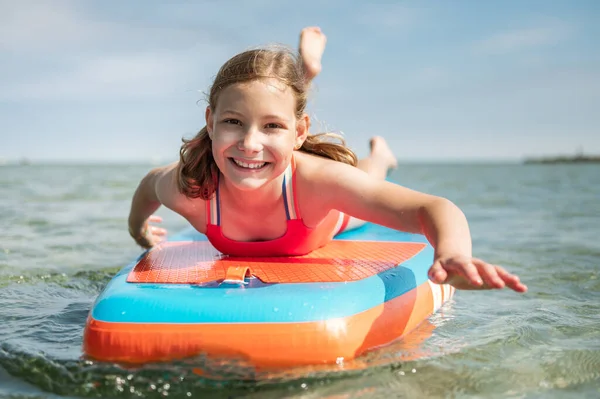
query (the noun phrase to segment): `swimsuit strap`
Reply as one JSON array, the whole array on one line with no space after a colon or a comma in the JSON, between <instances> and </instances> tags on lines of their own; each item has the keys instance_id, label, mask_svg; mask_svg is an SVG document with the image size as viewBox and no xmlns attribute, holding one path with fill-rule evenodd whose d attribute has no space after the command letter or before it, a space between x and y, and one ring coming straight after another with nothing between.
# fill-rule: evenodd
<instances>
[{"instance_id":1,"label":"swimsuit strap","mask_svg":"<svg viewBox=\"0 0 600 399\"><path fill-rule=\"evenodd\" d=\"M296 166L294 157L292 156L290 164L286 169L284 173L284 177L282 185L282 190L287 220L301 219L299 208L297 203L296 192Z\"/></svg>"}]
</instances>

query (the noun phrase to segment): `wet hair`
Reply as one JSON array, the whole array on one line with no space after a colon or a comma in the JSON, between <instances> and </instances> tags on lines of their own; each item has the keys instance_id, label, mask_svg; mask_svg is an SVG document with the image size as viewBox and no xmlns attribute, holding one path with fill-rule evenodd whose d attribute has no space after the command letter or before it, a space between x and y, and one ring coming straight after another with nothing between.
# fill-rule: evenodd
<instances>
[{"instance_id":1,"label":"wet hair","mask_svg":"<svg viewBox=\"0 0 600 399\"><path fill-rule=\"evenodd\" d=\"M222 90L233 84L250 82L260 79L274 78L291 88L296 100L296 117L301 118L304 113L307 102L308 89L301 60L295 53L284 47L249 50L241 53L228 60L220 69L210 89L208 97L208 105L213 111L216 107L219 95ZM190 198L200 198L207 200L211 198L215 191L216 178L219 172L212 153L211 140L205 125L192 139L182 139L183 143L180 149L180 160L178 168L178 187L181 193ZM321 133L316 135L309 134L299 150L308 153L356 166L357 162L356 156L346 145L345 141L340 135L332 133Z\"/></svg>"}]
</instances>

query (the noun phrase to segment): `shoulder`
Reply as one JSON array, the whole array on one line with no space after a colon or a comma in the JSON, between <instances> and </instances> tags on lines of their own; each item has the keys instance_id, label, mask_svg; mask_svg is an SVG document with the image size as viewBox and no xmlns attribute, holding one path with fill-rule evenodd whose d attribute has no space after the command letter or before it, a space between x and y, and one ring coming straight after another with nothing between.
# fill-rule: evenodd
<instances>
[{"instance_id":1,"label":"shoulder","mask_svg":"<svg viewBox=\"0 0 600 399\"><path fill-rule=\"evenodd\" d=\"M163 205L187 218L197 213L198 209L203 210L204 201L200 198L189 198L179 191L179 162L175 162L166 166L154 169L151 173L155 175L154 179L156 196Z\"/></svg>"},{"instance_id":2,"label":"shoulder","mask_svg":"<svg viewBox=\"0 0 600 399\"><path fill-rule=\"evenodd\" d=\"M363 186L369 182L368 175L363 171L354 166L315 155L299 152L295 154L296 164L296 182L299 193L306 194L311 196L311 203L317 200L323 206L328 208L334 205L332 202L337 196L340 190L343 191L358 185Z\"/></svg>"},{"instance_id":3,"label":"shoulder","mask_svg":"<svg viewBox=\"0 0 600 399\"><path fill-rule=\"evenodd\" d=\"M304 181L313 183L318 186L325 184L328 185L342 181L345 178L355 179L367 176L365 172L354 166L327 158L301 152L298 152L295 156L297 168L296 173L299 178Z\"/></svg>"},{"instance_id":4,"label":"shoulder","mask_svg":"<svg viewBox=\"0 0 600 399\"><path fill-rule=\"evenodd\" d=\"M164 166L152 169L150 173L153 177L155 190L160 201L164 204L164 199L168 199L173 190L177 191L177 172L178 162L174 162L174 163Z\"/></svg>"}]
</instances>

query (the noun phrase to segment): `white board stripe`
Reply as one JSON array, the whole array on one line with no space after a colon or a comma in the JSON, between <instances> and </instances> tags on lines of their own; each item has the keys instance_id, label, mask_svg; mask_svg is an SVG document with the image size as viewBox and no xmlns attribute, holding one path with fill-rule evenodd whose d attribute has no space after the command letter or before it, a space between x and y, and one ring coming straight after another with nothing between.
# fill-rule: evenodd
<instances>
[{"instance_id":1,"label":"white board stripe","mask_svg":"<svg viewBox=\"0 0 600 399\"><path fill-rule=\"evenodd\" d=\"M444 284L443 286L442 284L443 294L443 303L444 303L450 299L450 285L446 284Z\"/></svg>"},{"instance_id":2,"label":"white board stripe","mask_svg":"<svg viewBox=\"0 0 600 399\"><path fill-rule=\"evenodd\" d=\"M440 285L434 283L430 280L428 280L429 285L431 289L433 297L433 310L431 311L435 312L441 307L442 303L442 292L440 286Z\"/></svg>"}]
</instances>

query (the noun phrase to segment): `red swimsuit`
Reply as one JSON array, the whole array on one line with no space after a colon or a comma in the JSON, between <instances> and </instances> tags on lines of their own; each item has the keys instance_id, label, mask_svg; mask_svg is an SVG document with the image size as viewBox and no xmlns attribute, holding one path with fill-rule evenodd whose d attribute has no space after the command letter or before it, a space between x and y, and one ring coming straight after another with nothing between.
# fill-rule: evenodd
<instances>
[{"instance_id":1,"label":"red swimsuit","mask_svg":"<svg viewBox=\"0 0 600 399\"><path fill-rule=\"evenodd\" d=\"M306 227L301 217L296 197L295 170L294 158L284 173L282 189L287 221L287 229L284 235L276 239L265 241L235 241L224 236L221 229L219 191L218 186L215 194L211 200L206 202L207 221L206 236L213 246L221 253L234 256L285 256L304 255L328 243L334 235L344 230L350 217L337 211L332 211L338 213L338 218L328 217L319 225L314 228Z\"/></svg>"}]
</instances>

